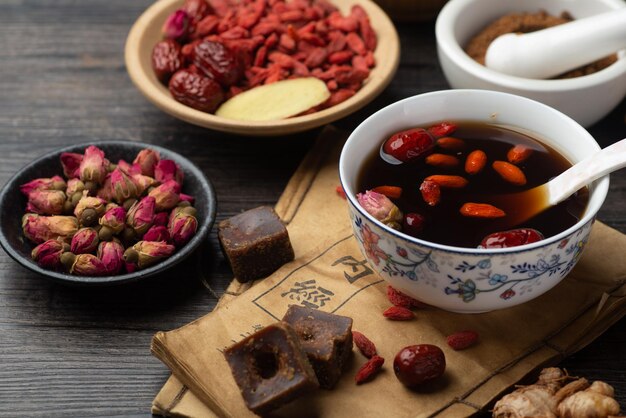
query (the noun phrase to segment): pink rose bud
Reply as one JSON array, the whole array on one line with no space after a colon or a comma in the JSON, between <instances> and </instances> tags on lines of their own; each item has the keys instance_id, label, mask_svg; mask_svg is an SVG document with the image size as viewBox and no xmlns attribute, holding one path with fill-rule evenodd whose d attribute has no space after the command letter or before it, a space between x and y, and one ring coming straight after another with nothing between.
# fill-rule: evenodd
<instances>
[{"instance_id":1,"label":"pink rose bud","mask_svg":"<svg viewBox=\"0 0 626 418\"><path fill-rule=\"evenodd\" d=\"M61 154L60 159L64 174L66 178L70 179L79 177L79 168L81 163L83 159L83 155L76 153L69 153L65 152Z\"/></svg>"},{"instance_id":2,"label":"pink rose bud","mask_svg":"<svg viewBox=\"0 0 626 418\"><path fill-rule=\"evenodd\" d=\"M166 20L163 26L162 30L163 34L166 38L175 39L181 38L187 34L189 27L189 17L185 11L179 9L170 14Z\"/></svg>"},{"instance_id":3,"label":"pink rose bud","mask_svg":"<svg viewBox=\"0 0 626 418\"><path fill-rule=\"evenodd\" d=\"M156 201L154 197L150 196L146 196L138 202L133 205L128 212L126 219L126 223L140 238L152 226L154 218Z\"/></svg>"},{"instance_id":4,"label":"pink rose bud","mask_svg":"<svg viewBox=\"0 0 626 418\"><path fill-rule=\"evenodd\" d=\"M179 194L180 192L180 185L174 180L168 180L159 186L155 188L150 191L149 196L155 197L156 205L156 211L166 211L171 209L177 205L180 200Z\"/></svg>"},{"instance_id":5,"label":"pink rose bud","mask_svg":"<svg viewBox=\"0 0 626 418\"><path fill-rule=\"evenodd\" d=\"M98 247L97 256L102 262L106 270L107 274L114 275L120 272L124 265L123 256L124 252L124 248L118 241L111 241L107 242L101 242Z\"/></svg>"},{"instance_id":6,"label":"pink rose bud","mask_svg":"<svg viewBox=\"0 0 626 418\"><path fill-rule=\"evenodd\" d=\"M136 263L124 262L125 268L128 273L132 273L138 270L138 268Z\"/></svg>"},{"instance_id":7,"label":"pink rose bud","mask_svg":"<svg viewBox=\"0 0 626 418\"><path fill-rule=\"evenodd\" d=\"M167 226L160 226L154 225L144 234L143 239L145 241L164 241L166 242L170 240L170 237Z\"/></svg>"},{"instance_id":8,"label":"pink rose bud","mask_svg":"<svg viewBox=\"0 0 626 418\"><path fill-rule=\"evenodd\" d=\"M138 173L132 175L132 179L135 185L137 189L139 197L149 188L154 186L157 184L154 178Z\"/></svg>"},{"instance_id":9,"label":"pink rose bud","mask_svg":"<svg viewBox=\"0 0 626 418\"><path fill-rule=\"evenodd\" d=\"M100 240L108 241L112 239L113 235L119 234L125 227L126 211L123 207L115 206L107 210L99 220L99 224L102 226L98 232Z\"/></svg>"},{"instance_id":10,"label":"pink rose bud","mask_svg":"<svg viewBox=\"0 0 626 418\"><path fill-rule=\"evenodd\" d=\"M58 190L34 190L29 195L26 210L28 212L44 215L58 215L62 214L66 198L65 192Z\"/></svg>"},{"instance_id":11,"label":"pink rose bud","mask_svg":"<svg viewBox=\"0 0 626 418\"><path fill-rule=\"evenodd\" d=\"M50 239L35 247L31 253L31 258L41 266L41 267L55 270L61 268L61 262L60 260L61 256L64 252L69 251L67 244L55 239Z\"/></svg>"},{"instance_id":12,"label":"pink rose bud","mask_svg":"<svg viewBox=\"0 0 626 418\"><path fill-rule=\"evenodd\" d=\"M158 152L151 149L147 148L140 151L133 162L134 164L138 164L141 168L141 173L145 176L154 177L155 173L155 165L160 161L160 156Z\"/></svg>"},{"instance_id":13,"label":"pink rose bud","mask_svg":"<svg viewBox=\"0 0 626 418\"><path fill-rule=\"evenodd\" d=\"M196 217L184 211L176 211L174 215L170 219L168 226L169 233L172 241L176 247L181 247L187 243L196 233L198 226L198 222Z\"/></svg>"},{"instance_id":14,"label":"pink rose bud","mask_svg":"<svg viewBox=\"0 0 626 418\"><path fill-rule=\"evenodd\" d=\"M166 212L160 212L156 214L154 218L153 225L160 226L167 226L170 214Z\"/></svg>"},{"instance_id":15,"label":"pink rose bud","mask_svg":"<svg viewBox=\"0 0 626 418\"><path fill-rule=\"evenodd\" d=\"M76 194L80 194L80 197L82 197L82 193L85 189L85 185L84 184L80 179L76 178L73 178L67 181L66 194L69 200L72 196Z\"/></svg>"},{"instance_id":16,"label":"pink rose bud","mask_svg":"<svg viewBox=\"0 0 626 418\"><path fill-rule=\"evenodd\" d=\"M24 235L31 241L38 244L48 240L60 238L64 240L68 240L75 234L78 229L78 223L76 218L71 216L53 216L47 217L34 214L25 214L22 218L22 227Z\"/></svg>"},{"instance_id":17,"label":"pink rose bud","mask_svg":"<svg viewBox=\"0 0 626 418\"><path fill-rule=\"evenodd\" d=\"M193 205L195 199L193 196L182 193L179 194L180 201L187 202L188 202Z\"/></svg>"},{"instance_id":18,"label":"pink rose bud","mask_svg":"<svg viewBox=\"0 0 626 418\"><path fill-rule=\"evenodd\" d=\"M169 160L165 159L158 162L155 167L155 180L160 183L164 183L169 180L174 180L178 183L182 185L184 176L183 172L180 168L173 160Z\"/></svg>"},{"instance_id":19,"label":"pink rose bud","mask_svg":"<svg viewBox=\"0 0 626 418\"><path fill-rule=\"evenodd\" d=\"M31 181L20 186L20 190L24 195L29 196L33 191L38 190L60 190L62 191L66 189L66 182L59 176L54 176L50 178L39 178Z\"/></svg>"},{"instance_id":20,"label":"pink rose bud","mask_svg":"<svg viewBox=\"0 0 626 418\"><path fill-rule=\"evenodd\" d=\"M107 269L101 260L93 254L82 254L76 255L70 252L66 252L61 257L61 261L65 266L67 270L70 274L74 274L82 276L103 276L107 274Z\"/></svg>"},{"instance_id":21,"label":"pink rose bud","mask_svg":"<svg viewBox=\"0 0 626 418\"><path fill-rule=\"evenodd\" d=\"M113 199L113 193L110 172L105 178L100 188L96 191L96 196L107 201L112 201Z\"/></svg>"},{"instance_id":22,"label":"pink rose bud","mask_svg":"<svg viewBox=\"0 0 626 418\"><path fill-rule=\"evenodd\" d=\"M93 197L87 196L84 191L83 197L78 202L74 210L74 214L78 220L81 226L90 226L95 224L104 213L107 202L103 199L98 197Z\"/></svg>"},{"instance_id":23,"label":"pink rose bud","mask_svg":"<svg viewBox=\"0 0 626 418\"><path fill-rule=\"evenodd\" d=\"M128 199L135 198L139 196L136 185L127 172L118 166L110 175L111 188L113 199L121 204Z\"/></svg>"},{"instance_id":24,"label":"pink rose bud","mask_svg":"<svg viewBox=\"0 0 626 418\"><path fill-rule=\"evenodd\" d=\"M93 253L97 248L99 242L98 233L95 229L91 228L80 228L72 238L71 242L70 251L75 254L80 254Z\"/></svg>"},{"instance_id":25,"label":"pink rose bud","mask_svg":"<svg viewBox=\"0 0 626 418\"><path fill-rule=\"evenodd\" d=\"M95 146L91 146L87 147L84 153L84 157L81 162L79 168L79 177L84 182L92 182L98 184L102 184L107 174L107 170L108 164L105 163L104 152Z\"/></svg>"},{"instance_id":26,"label":"pink rose bud","mask_svg":"<svg viewBox=\"0 0 626 418\"><path fill-rule=\"evenodd\" d=\"M129 263L135 263L138 269L143 269L152 265L172 255L175 251L175 247L162 241L140 241L126 250L124 254L124 260Z\"/></svg>"},{"instance_id":27,"label":"pink rose bud","mask_svg":"<svg viewBox=\"0 0 626 418\"><path fill-rule=\"evenodd\" d=\"M393 202L384 195L371 191L365 191L367 192L357 194L357 200L364 209L375 218L384 224L394 229L399 229L403 218L403 214Z\"/></svg>"}]
</instances>

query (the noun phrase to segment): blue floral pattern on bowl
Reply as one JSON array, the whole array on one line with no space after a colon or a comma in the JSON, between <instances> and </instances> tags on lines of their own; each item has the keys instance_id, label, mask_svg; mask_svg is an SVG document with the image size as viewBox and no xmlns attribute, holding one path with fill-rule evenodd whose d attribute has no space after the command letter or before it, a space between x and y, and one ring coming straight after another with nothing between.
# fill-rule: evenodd
<instances>
[{"instance_id":1,"label":"blue floral pattern on bowl","mask_svg":"<svg viewBox=\"0 0 626 418\"><path fill-rule=\"evenodd\" d=\"M444 250L410 241L398 233L390 234L351 207L353 229L361 250L375 270L393 286L416 298L445 309L462 312L479 312L513 306L531 299L549 290L567 275L577 263L588 239L593 221L588 222L584 226L558 242L546 240L546 244L533 249L499 253L467 253Z\"/></svg>"}]
</instances>

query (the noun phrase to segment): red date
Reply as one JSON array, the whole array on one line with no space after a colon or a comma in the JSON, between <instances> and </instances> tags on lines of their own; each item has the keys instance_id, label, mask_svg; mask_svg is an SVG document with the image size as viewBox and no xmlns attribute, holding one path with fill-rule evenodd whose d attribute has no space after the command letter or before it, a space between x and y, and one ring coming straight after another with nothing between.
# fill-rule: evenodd
<instances>
[{"instance_id":1,"label":"red date","mask_svg":"<svg viewBox=\"0 0 626 418\"><path fill-rule=\"evenodd\" d=\"M444 373L446 365L445 357L443 352L439 347L428 344L420 344L406 347L399 351L395 357L393 367L397 378L407 387L414 387L433 380L439 377Z\"/></svg>"},{"instance_id":2,"label":"red date","mask_svg":"<svg viewBox=\"0 0 626 418\"><path fill-rule=\"evenodd\" d=\"M152 53L152 65L156 75L159 80L166 84L172 75L181 68L182 62L181 47L176 41L169 39L158 42L154 47Z\"/></svg>"},{"instance_id":3,"label":"red date","mask_svg":"<svg viewBox=\"0 0 626 418\"><path fill-rule=\"evenodd\" d=\"M511 230L493 233L485 237L481 242L480 247L485 248L506 248L519 246L543 240L544 238L543 233L531 228L520 228Z\"/></svg>"},{"instance_id":4,"label":"red date","mask_svg":"<svg viewBox=\"0 0 626 418\"><path fill-rule=\"evenodd\" d=\"M383 145L383 151L386 153L403 162L407 162L423 156L431 150L435 145L435 141L432 135L424 129L420 128L415 128L393 134Z\"/></svg>"},{"instance_id":5,"label":"red date","mask_svg":"<svg viewBox=\"0 0 626 418\"><path fill-rule=\"evenodd\" d=\"M241 77L243 73L241 63L237 55L234 53L222 43L205 40L195 45L193 52L193 62L200 70L226 88L236 83Z\"/></svg>"},{"instance_id":6,"label":"red date","mask_svg":"<svg viewBox=\"0 0 626 418\"><path fill-rule=\"evenodd\" d=\"M224 99L224 94L219 84L211 79L195 72L190 71L186 69L182 69L175 73L172 77L169 83L169 89L174 99L186 105L201 111L210 112L214 112Z\"/></svg>"}]
</instances>

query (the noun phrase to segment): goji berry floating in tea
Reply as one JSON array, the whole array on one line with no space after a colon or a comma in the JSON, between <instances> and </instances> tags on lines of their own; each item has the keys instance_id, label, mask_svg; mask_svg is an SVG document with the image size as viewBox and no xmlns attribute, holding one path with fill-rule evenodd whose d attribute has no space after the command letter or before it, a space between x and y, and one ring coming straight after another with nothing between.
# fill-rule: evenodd
<instances>
[{"instance_id":1,"label":"goji berry floating in tea","mask_svg":"<svg viewBox=\"0 0 626 418\"><path fill-rule=\"evenodd\" d=\"M361 6L355 4L345 16L332 4L324 0L310 0L278 1L254 0L240 2L225 0L186 0L182 7L171 14L162 29L164 39L156 44L152 52L152 63L156 76L162 83L167 84L174 99L186 105L212 114L221 103L245 91L255 87L291 78L314 77L326 84L328 97L303 113L313 112L333 106L353 96L361 87L375 65L373 53L377 44L377 38L366 12ZM449 127L441 126L438 131L448 131Z\"/></svg>"},{"instance_id":2,"label":"goji berry floating in tea","mask_svg":"<svg viewBox=\"0 0 626 418\"><path fill-rule=\"evenodd\" d=\"M506 202L506 195L527 190L545 183L571 166L570 162L550 147L527 135L503 126L468 122L444 121L439 123L406 128L380 139L381 147L377 147L361 166L357 183L358 197L375 193L381 185L391 185L402 190L401 195L395 195L390 203L396 217L391 224L370 207L369 201L359 202L366 212L382 222L411 236L435 243L459 247L506 248L528 244L558 234L575 224L582 216L588 200L587 189L583 189L570 198L521 224L516 224L507 216L523 213L538 202L531 201L512 209Z\"/></svg>"}]
</instances>

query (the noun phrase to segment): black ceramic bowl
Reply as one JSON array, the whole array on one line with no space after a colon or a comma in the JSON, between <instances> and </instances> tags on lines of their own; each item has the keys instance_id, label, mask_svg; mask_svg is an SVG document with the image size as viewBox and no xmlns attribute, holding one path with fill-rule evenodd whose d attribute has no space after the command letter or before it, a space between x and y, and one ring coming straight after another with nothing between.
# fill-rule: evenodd
<instances>
[{"instance_id":1,"label":"black ceramic bowl","mask_svg":"<svg viewBox=\"0 0 626 418\"><path fill-rule=\"evenodd\" d=\"M79 144L48 153L22 168L9 180L0 193L0 244L11 257L25 267L45 277L65 284L84 285L106 285L128 283L163 272L186 258L206 239L215 219L216 209L216 199L214 190L211 184L200 170L186 158L164 148L149 144L120 141L110 141ZM183 193L195 196L194 206L197 210L198 230L196 234L183 248L179 249L170 257L151 267L131 273L99 277L79 276L43 269L32 260L30 254L35 245L24 238L21 226L21 219L25 211L27 200L18 187L32 179L57 175L63 176L59 157L62 152L74 152L81 153L90 145L95 145L104 151L106 158L113 162L123 159L131 162L139 151L144 148L152 148L159 152L162 159L173 159L184 171Z\"/></svg>"}]
</instances>

